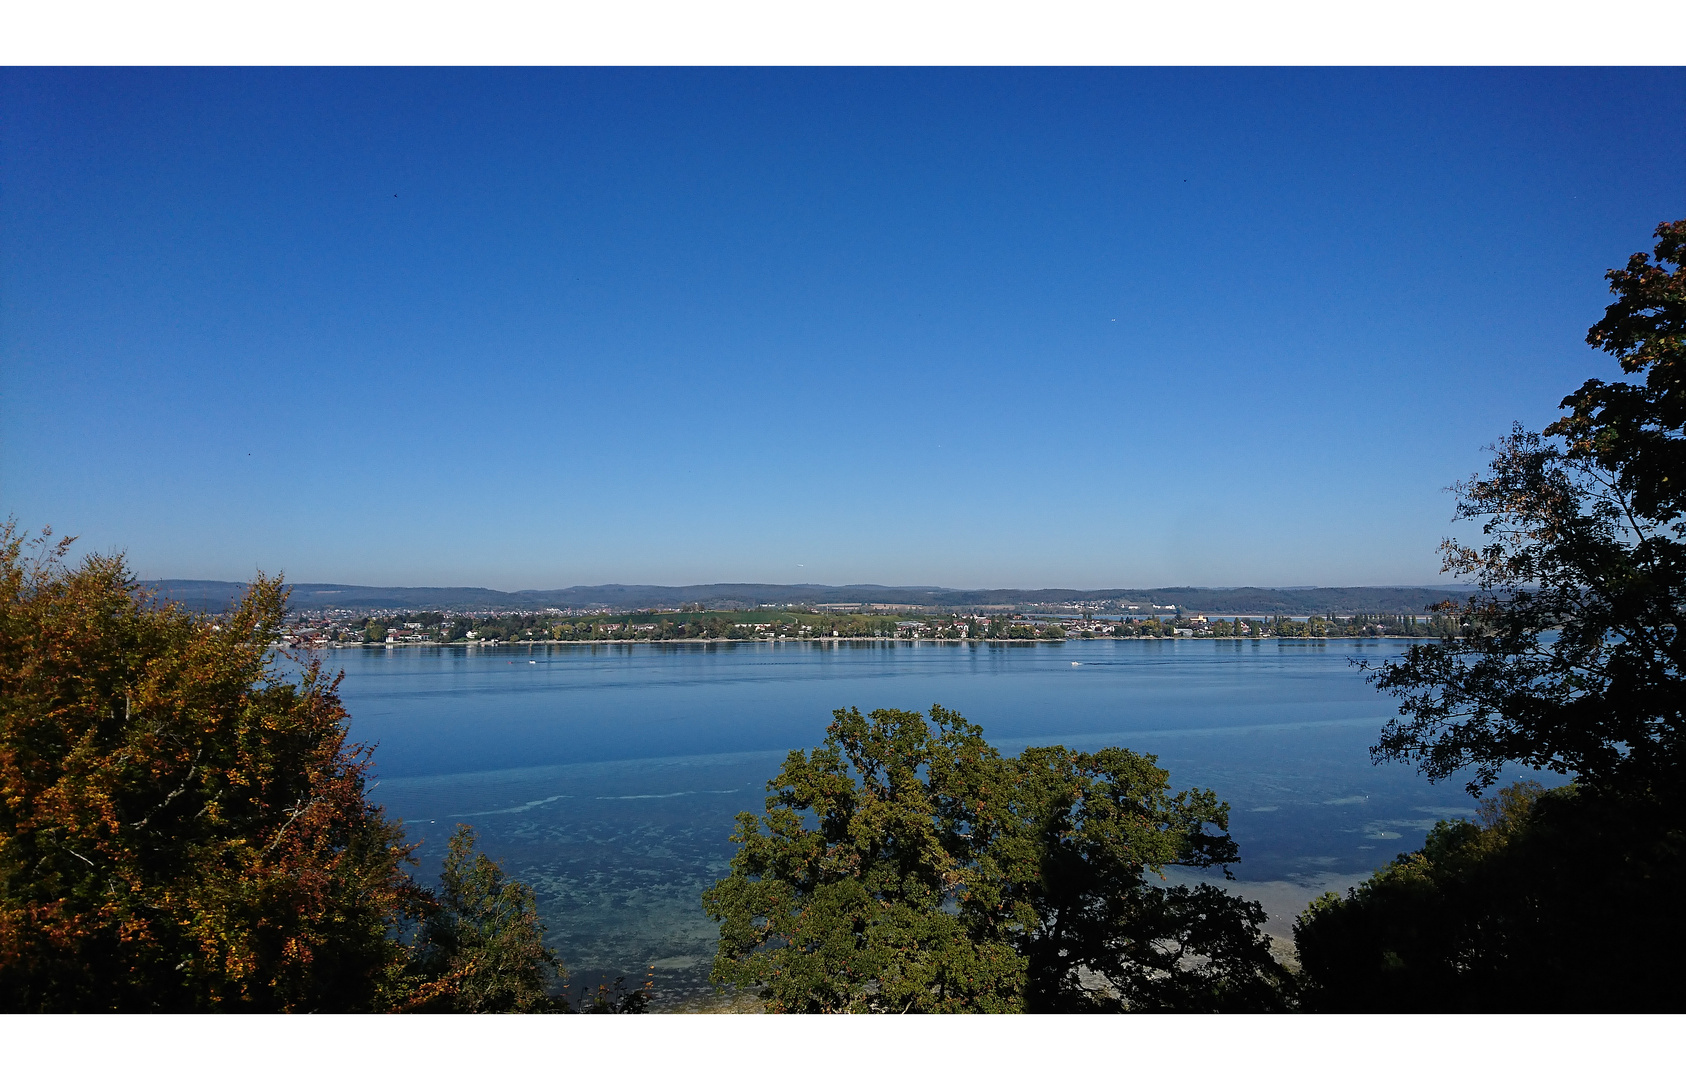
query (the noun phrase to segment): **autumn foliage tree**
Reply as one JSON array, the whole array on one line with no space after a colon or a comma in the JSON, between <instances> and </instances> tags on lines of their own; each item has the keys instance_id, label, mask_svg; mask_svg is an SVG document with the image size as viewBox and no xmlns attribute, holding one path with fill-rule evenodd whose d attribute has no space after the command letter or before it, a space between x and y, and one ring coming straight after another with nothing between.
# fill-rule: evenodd
<instances>
[{"instance_id":1,"label":"autumn foliage tree","mask_svg":"<svg viewBox=\"0 0 1686 1080\"><path fill-rule=\"evenodd\" d=\"M62 561L69 541L36 540L32 555L14 523L0 530L0 1006L10 1010L345 1010L397 1007L411 988L398 924L423 914L430 900L403 870L409 851L400 829L365 798L369 751L348 740L334 682L310 663L295 682L278 672L270 647L286 606L279 580L259 577L238 607L215 622L146 603L118 556L91 556L73 570Z\"/></svg>"},{"instance_id":2,"label":"autumn foliage tree","mask_svg":"<svg viewBox=\"0 0 1686 1080\"><path fill-rule=\"evenodd\" d=\"M350 740L336 684L314 661L287 670L273 648L287 600L280 580L259 576L236 609L213 619L155 603L132 581L121 556L90 556L74 568L64 562L69 541L29 540L10 521L0 526L0 1008L10 1011L358 1011L566 1012L561 963L544 944L534 894L481 852L465 826L451 839L438 892L417 885L405 868L415 863L401 827L369 799L370 750ZM603 988L587 1011L641 1011L650 997L648 984L633 991Z\"/></svg>"}]
</instances>

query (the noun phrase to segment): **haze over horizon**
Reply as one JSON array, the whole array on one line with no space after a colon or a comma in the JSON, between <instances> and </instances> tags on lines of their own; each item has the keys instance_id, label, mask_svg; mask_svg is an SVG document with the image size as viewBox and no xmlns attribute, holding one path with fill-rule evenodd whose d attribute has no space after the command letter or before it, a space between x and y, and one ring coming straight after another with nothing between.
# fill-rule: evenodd
<instances>
[{"instance_id":1,"label":"haze over horizon","mask_svg":"<svg viewBox=\"0 0 1686 1080\"><path fill-rule=\"evenodd\" d=\"M1686 73L1678 69L30 69L0 70L0 513L84 538L77 550L126 550L139 577L243 581L258 569L301 581L532 589L548 582L946 581L961 589L1451 585L1437 571L1454 504L1444 488L1476 471L1513 421L1538 430L1582 380L1622 374L1582 340L1609 300L1602 278L1682 210Z\"/></svg>"}]
</instances>

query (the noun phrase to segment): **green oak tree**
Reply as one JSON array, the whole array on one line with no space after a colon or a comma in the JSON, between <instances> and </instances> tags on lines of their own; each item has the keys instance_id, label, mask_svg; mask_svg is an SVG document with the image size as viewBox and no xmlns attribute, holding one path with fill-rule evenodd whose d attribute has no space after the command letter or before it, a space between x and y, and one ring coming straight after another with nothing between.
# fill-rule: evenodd
<instances>
[{"instance_id":1,"label":"green oak tree","mask_svg":"<svg viewBox=\"0 0 1686 1080\"><path fill-rule=\"evenodd\" d=\"M1041 1012L1144 1010L1254 1011L1283 1007L1289 996L1286 975L1271 956L1261 907L1208 884L1167 886L1159 876L1165 866L1227 870L1240 856L1227 832L1229 808L1208 789L1171 793L1168 773L1152 757L1113 747L1085 754L1057 747L1031 748L1003 761L1008 788L1000 826L988 849L990 875L967 899L981 918L1004 923L1010 940L1028 964L1026 1007Z\"/></svg>"},{"instance_id":2,"label":"green oak tree","mask_svg":"<svg viewBox=\"0 0 1686 1080\"><path fill-rule=\"evenodd\" d=\"M959 714L934 705L928 715L902 710L837 710L822 747L792 753L770 787L765 816L739 815L732 873L704 894L704 907L721 926L715 981L757 990L774 1012L976 1012L1263 1008L1281 1005L1286 982L1260 931L1263 910L1210 886L1163 886L1156 875L1166 866L1225 867L1237 857L1226 831L1228 808L1208 792L1169 793L1166 773L1150 758L1116 748L1089 755L1049 746L1004 758Z\"/></svg>"}]
</instances>

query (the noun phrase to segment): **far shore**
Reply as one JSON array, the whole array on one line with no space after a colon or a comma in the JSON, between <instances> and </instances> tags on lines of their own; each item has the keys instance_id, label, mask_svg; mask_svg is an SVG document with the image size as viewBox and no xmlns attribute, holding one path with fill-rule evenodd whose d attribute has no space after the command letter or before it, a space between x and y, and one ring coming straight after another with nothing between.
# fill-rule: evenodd
<instances>
[{"instance_id":1,"label":"far shore","mask_svg":"<svg viewBox=\"0 0 1686 1080\"><path fill-rule=\"evenodd\" d=\"M290 647L317 649L376 649L421 647L444 648L487 648L619 645L735 645L856 643L915 644L1061 645L1074 641L1186 642L1195 641L1236 643L1272 641L1300 644L1363 641L1414 641L1439 640L1436 636L1383 635L1362 637L1329 637L1311 638L1270 635L1233 637L1201 636L1101 636L1090 638L1043 639L981 638L913 638L802 636L771 639L693 638L651 639L647 638L572 640L542 639L515 641L302 642Z\"/></svg>"}]
</instances>

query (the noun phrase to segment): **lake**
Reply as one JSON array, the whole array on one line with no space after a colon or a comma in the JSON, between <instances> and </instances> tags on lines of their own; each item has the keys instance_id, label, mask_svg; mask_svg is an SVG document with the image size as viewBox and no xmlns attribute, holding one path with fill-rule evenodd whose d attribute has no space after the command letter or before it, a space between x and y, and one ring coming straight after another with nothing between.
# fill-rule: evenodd
<instances>
[{"instance_id":1,"label":"lake","mask_svg":"<svg viewBox=\"0 0 1686 1080\"><path fill-rule=\"evenodd\" d=\"M1475 805L1457 780L1430 785L1405 765L1372 766L1367 750L1394 709L1349 662L1398 655L1402 641L1216 641L1205 639L1019 643L887 642L581 645L343 649L323 654L326 666L346 671L342 691L356 739L376 744L377 801L402 820L420 848L424 881L435 881L445 839L458 821L474 826L485 850L535 889L549 935L578 989L621 973L633 984L653 965L661 1004L670 1007L705 993L716 927L701 911L698 894L727 871L734 814L762 810L766 785L790 749L817 746L835 707L927 709L933 701L961 712L1004 752L1057 743L1080 750L1115 745L1157 755L1174 788L1211 787L1232 806L1232 833L1242 849L1233 888L1264 903L1280 936L1310 897L1351 884L1401 851L1416 848L1438 818L1470 815Z\"/></svg>"}]
</instances>

